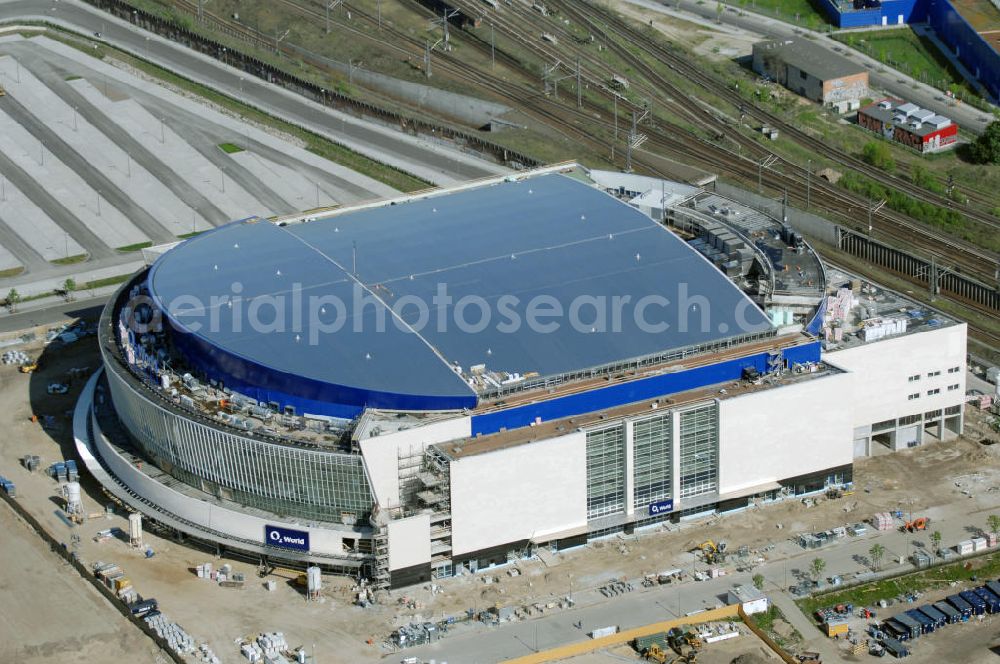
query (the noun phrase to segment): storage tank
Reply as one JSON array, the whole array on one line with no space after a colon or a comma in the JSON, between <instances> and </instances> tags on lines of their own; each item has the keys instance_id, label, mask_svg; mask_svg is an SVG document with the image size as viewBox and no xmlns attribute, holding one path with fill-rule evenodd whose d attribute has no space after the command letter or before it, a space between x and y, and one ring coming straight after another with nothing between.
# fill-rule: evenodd
<instances>
[{"instance_id":1,"label":"storage tank","mask_svg":"<svg viewBox=\"0 0 1000 664\"><path fill-rule=\"evenodd\" d=\"M78 513L82 511L81 492L81 488L79 482L68 482L64 487L64 495L66 499L66 511L69 513Z\"/></svg>"},{"instance_id":2,"label":"storage tank","mask_svg":"<svg viewBox=\"0 0 1000 664\"><path fill-rule=\"evenodd\" d=\"M143 537L142 526L142 515L137 512L129 514L129 533L130 543L134 546L141 546Z\"/></svg>"},{"instance_id":3,"label":"storage tank","mask_svg":"<svg viewBox=\"0 0 1000 664\"><path fill-rule=\"evenodd\" d=\"M317 566L311 566L307 568L307 588L310 596L317 595L321 589L321 569Z\"/></svg>"}]
</instances>

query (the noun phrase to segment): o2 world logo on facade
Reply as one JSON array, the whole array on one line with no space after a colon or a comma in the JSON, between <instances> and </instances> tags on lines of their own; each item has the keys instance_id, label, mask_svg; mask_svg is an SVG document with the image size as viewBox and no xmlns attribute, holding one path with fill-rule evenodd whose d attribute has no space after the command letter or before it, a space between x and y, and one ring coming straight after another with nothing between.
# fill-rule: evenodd
<instances>
[{"instance_id":1,"label":"o2 world logo on facade","mask_svg":"<svg viewBox=\"0 0 1000 664\"><path fill-rule=\"evenodd\" d=\"M309 532L296 530L275 526L265 525L265 546L290 549L302 551L309 551Z\"/></svg>"}]
</instances>

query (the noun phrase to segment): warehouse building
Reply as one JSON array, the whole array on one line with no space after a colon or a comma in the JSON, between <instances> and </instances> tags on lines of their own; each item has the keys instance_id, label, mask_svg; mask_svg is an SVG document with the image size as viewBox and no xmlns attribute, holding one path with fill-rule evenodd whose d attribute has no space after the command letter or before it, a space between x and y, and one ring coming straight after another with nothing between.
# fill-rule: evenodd
<instances>
[{"instance_id":1,"label":"warehouse building","mask_svg":"<svg viewBox=\"0 0 1000 664\"><path fill-rule=\"evenodd\" d=\"M851 483L853 459L954 437L961 431L966 327L895 294L824 266L803 238L781 223L716 194L670 183L562 165L312 216L237 221L173 247L121 288L103 312L98 334L105 368L88 383L73 418L77 447L90 472L117 497L185 538L228 554L360 574L379 588L400 587L507 562L541 550L576 546L607 535L782 499Z\"/></svg>"},{"instance_id":2,"label":"warehouse building","mask_svg":"<svg viewBox=\"0 0 1000 664\"><path fill-rule=\"evenodd\" d=\"M948 118L901 100L886 98L858 110L858 125L881 135L888 140L896 141L923 153L936 152L956 147L958 139L958 125Z\"/></svg>"},{"instance_id":3,"label":"warehouse building","mask_svg":"<svg viewBox=\"0 0 1000 664\"><path fill-rule=\"evenodd\" d=\"M758 74L781 85L806 98L827 106L833 106L841 112L856 110L869 92L869 76L865 68L845 57L830 52L806 39L787 39L759 42L753 45L753 70Z\"/></svg>"}]
</instances>

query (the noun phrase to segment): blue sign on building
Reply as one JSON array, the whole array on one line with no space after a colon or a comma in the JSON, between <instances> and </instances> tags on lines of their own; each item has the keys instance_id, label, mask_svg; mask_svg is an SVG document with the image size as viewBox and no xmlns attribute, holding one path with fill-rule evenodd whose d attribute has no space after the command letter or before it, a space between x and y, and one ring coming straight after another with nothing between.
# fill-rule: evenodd
<instances>
[{"instance_id":1,"label":"blue sign on building","mask_svg":"<svg viewBox=\"0 0 1000 664\"><path fill-rule=\"evenodd\" d=\"M268 525L265 525L265 545L275 547L291 549L303 551L309 551L309 533L306 531L302 531Z\"/></svg>"},{"instance_id":2,"label":"blue sign on building","mask_svg":"<svg viewBox=\"0 0 1000 664\"><path fill-rule=\"evenodd\" d=\"M652 503L648 506L649 512L651 516L669 513L673 511L673 499L665 499Z\"/></svg>"}]
</instances>

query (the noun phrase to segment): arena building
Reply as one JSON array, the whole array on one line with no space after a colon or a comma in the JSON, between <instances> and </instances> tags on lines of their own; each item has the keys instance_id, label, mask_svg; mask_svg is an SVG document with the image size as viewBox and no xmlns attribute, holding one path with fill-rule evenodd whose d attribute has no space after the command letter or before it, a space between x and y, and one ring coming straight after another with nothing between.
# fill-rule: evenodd
<instances>
[{"instance_id":1,"label":"arena building","mask_svg":"<svg viewBox=\"0 0 1000 664\"><path fill-rule=\"evenodd\" d=\"M546 548L563 549L602 536L851 484L853 458L955 437L962 429L966 326L823 264L802 236L786 225L708 190L632 175L586 170L572 163L308 216L237 221L169 248L118 291L101 316L99 339L105 368L88 383L73 419L78 451L94 477L125 503L193 543L236 555L360 574L379 588L399 587L507 562Z\"/></svg>"}]
</instances>

